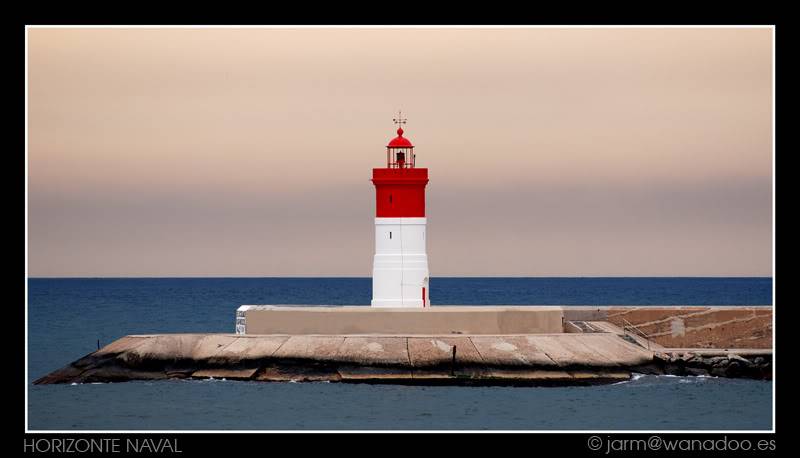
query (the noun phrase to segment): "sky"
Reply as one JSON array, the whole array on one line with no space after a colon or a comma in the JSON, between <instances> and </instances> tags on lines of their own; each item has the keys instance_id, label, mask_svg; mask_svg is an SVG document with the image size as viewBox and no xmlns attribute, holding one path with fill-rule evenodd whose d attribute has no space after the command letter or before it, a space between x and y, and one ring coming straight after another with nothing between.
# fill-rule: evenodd
<instances>
[{"instance_id":1,"label":"sky","mask_svg":"<svg viewBox=\"0 0 800 458\"><path fill-rule=\"evenodd\" d=\"M404 134L415 144L417 166L429 168L427 199L429 269L434 276L772 276L773 249L773 30L769 28L29 28L27 32L28 132L28 274L35 277L282 276L372 276L375 200L370 169L385 166L385 144L395 136L397 109L408 119Z\"/></svg>"}]
</instances>

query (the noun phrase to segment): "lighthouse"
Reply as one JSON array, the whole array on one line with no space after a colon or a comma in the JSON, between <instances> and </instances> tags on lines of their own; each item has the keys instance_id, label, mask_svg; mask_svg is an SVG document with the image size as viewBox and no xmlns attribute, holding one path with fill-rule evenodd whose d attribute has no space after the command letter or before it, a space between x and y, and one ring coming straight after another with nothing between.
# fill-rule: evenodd
<instances>
[{"instance_id":1,"label":"lighthouse","mask_svg":"<svg viewBox=\"0 0 800 458\"><path fill-rule=\"evenodd\" d=\"M417 168L413 144L404 135L403 126L406 122L401 113L393 121L398 125L397 136L387 144L386 167L373 169L372 181L376 191L375 248L372 283L372 307L401 307L420 308L430 306L429 295L429 277L426 244L425 188L428 181L428 168Z\"/></svg>"}]
</instances>

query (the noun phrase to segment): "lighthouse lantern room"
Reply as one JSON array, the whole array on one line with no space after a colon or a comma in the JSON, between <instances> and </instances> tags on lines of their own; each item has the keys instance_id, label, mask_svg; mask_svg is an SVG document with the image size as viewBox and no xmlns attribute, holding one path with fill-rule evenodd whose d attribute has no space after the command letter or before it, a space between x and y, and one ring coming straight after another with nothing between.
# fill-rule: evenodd
<instances>
[{"instance_id":1,"label":"lighthouse lantern room","mask_svg":"<svg viewBox=\"0 0 800 458\"><path fill-rule=\"evenodd\" d=\"M385 168L374 168L372 181L376 189L375 247L372 287L373 291L371 305L377 307L429 307L429 276L426 247L425 187L428 182L428 172L426 168L417 168L413 144L404 135L402 127L406 122L401 113L393 121L398 125L397 136L387 144L387 162Z\"/></svg>"}]
</instances>

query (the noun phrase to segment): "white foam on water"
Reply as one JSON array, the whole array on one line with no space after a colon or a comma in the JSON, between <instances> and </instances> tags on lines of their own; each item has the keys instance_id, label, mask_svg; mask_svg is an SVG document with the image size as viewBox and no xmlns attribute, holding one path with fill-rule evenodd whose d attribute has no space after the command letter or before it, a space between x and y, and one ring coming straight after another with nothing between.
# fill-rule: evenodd
<instances>
[{"instance_id":1,"label":"white foam on water","mask_svg":"<svg viewBox=\"0 0 800 458\"><path fill-rule=\"evenodd\" d=\"M678 383L704 383L708 379L714 379L718 378L717 376L705 375L700 375L696 376L687 376L682 378Z\"/></svg>"},{"instance_id":2,"label":"white foam on water","mask_svg":"<svg viewBox=\"0 0 800 458\"><path fill-rule=\"evenodd\" d=\"M613 383L610 385L618 385L625 384L637 381L638 380L645 376L645 374L635 373L634 372L629 380L625 380L618 382Z\"/></svg>"}]
</instances>

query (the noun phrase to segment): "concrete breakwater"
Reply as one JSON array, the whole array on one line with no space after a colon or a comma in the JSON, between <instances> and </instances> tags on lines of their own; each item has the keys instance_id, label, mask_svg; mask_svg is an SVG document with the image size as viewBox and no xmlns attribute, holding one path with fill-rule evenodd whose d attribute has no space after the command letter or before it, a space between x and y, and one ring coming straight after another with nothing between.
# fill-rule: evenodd
<instances>
[{"instance_id":1,"label":"concrete breakwater","mask_svg":"<svg viewBox=\"0 0 800 458\"><path fill-rule=\"evenodd\" d=\"M611 383L630 379L632 373L727 376L769 378L771 374L771 350L705 352L698 350L685 350L678 352L649 350L629 338L613 333L593 332L525 335L415 336L380 335L293 335L179 334L126 336L34 382L38 384L108 382L178 378L218 378L260 381L322 381L359 383L517 385L577 385Z\"/></svg>"},{"instance_id":2,"label":"concrete breakwater","mask_svg":"<svg viewBox=\"0 0 800 458\"><path fill-rule=\"evenodd\" d=\"M242 306L236 311L235 334L175 334L126 336L38 380L36 384L98 382L177 378L219 378L264 381L315 381L426 384L485 384L548 385L610 383L629 379L632 373L733 377L772 378L772 307L732 307L454 306L402 309L358 307Z\"/></svg>"}]
</instances>

